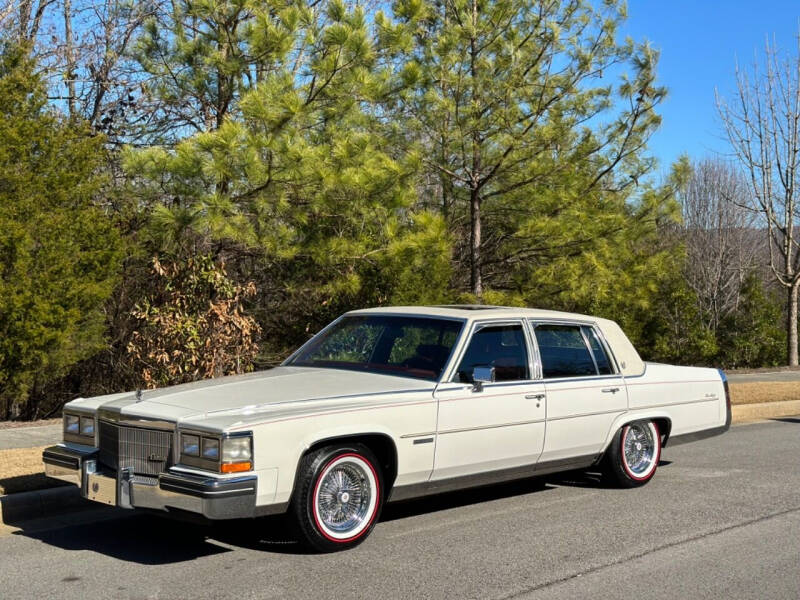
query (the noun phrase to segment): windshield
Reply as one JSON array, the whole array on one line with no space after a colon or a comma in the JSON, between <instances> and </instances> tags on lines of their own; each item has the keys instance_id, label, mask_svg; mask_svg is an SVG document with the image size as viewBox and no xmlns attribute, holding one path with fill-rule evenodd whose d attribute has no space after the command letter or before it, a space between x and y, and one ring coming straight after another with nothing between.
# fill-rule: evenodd
<instances>
[{"instance_id":1,"label":"windshield","mask_svg":"<svg viewBox=\"0 0 800 600\"><path fill-rule=\"evenodd\" d=\"M287 365L345 369L411 377L435 381L439 379L463 326L461 322L441 319L395 316L370 316L347 316L328 329L311 340Z\"/></svg>"}]
</instances>

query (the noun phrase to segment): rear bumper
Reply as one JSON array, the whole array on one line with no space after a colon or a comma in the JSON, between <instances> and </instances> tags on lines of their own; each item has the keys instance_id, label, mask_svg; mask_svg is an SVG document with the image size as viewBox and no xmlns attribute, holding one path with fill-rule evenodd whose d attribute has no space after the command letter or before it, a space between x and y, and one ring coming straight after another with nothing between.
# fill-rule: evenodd
<instances>
[{"instance_id":1,"label":"rear bumper","mask_svg":"<svg viewBox=\"0 0 800 600\"><path fill-rule=\"evenodd\" d=\"M46 448L43 453L46 475L79 486L83 497L98 502L123 508L141 508L168 511L173 510L186 511L199 514L211 519L247 518L286 511L286 505L256 506L257 475L249 475L227 478L191 474L171 468L158 476L157 480L142 480L125 468L117 472L105 469L98 464L97 457L98 452L94 448L59 445Z\"/></svg>"}]
</instances>

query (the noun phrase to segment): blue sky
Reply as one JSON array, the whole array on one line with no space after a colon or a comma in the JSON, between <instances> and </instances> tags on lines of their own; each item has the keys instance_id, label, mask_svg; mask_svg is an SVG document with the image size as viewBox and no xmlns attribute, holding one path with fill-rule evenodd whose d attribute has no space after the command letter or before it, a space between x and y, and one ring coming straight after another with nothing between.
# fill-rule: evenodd
<instances>
[{"instance_id":1,"label":"blue sky","mask_svg":"<svg viewBox=\"0 0 800 600\"><path fill-rule=\"evenodd\" d=\"M730 1L708 0L628 0L629 19L621 33L632 37L636 41L649 40L653 46L661 51L658 71L660 83L668 88L669 94L661 109L663 121L661 129L651 140L650 148L664 170L684 151L694 158L726 152L726 144L716 112L714 92L716 86L724 96L731 97L735 83L734 70L737 57L741 65L752 65L755 51L762 60L766 36L774 36L780 48L794 55L800 15L800 2L784 0L734 0Z\"/></svg>"}]
</instances>

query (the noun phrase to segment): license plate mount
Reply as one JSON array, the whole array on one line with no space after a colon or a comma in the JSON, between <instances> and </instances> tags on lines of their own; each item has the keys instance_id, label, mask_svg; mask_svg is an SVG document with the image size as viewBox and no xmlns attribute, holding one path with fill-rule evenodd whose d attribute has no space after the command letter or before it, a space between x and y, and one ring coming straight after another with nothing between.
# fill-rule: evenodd
<instances>
[{"instance_id":1,"label":"license plate mount","mask_svg":"<svg viewBox=\"0 0 800 600\"><path fill-rule=\"evenodd\" d=\"M113 506L117 506L117 496L118 484L116 478L109 477L98 473L87 473L87 498L94 501Z\"/></svg>"}]
</instances>

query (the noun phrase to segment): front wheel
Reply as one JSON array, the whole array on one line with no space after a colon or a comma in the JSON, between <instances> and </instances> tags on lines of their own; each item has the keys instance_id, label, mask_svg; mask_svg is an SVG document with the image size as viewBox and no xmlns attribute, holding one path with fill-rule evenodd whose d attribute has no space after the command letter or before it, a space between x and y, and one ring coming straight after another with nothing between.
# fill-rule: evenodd
<instances>
[{"instance_id":1,"label":"front wheel","mask_svg":"<svg viewBox=\"0 0 800 600\"><path fill-rule=\"evenodd\" d=\"M300 533L309 546L318 551L329 552L350 548L358 544L368 536L378 519L382 506L382 476L374 455L367 447L359 444L329 446L306 455L301 462L298 483L293 501L294 514Z\"/></svg>"},{"instance_id":2,"label":"front wheel","mask_svg":"<svg viewBox=\"0 0 800 600\"><path fill-rule=\"evenodd\" d=\"M606 473L610 479L623 487L635 487L643 485L649 481L655 473L660 459L661 447L661 439L657 425L652 421L637 421L623 426L616 434L607 452L605 459Z\"/></svg>"}]
</instances>

